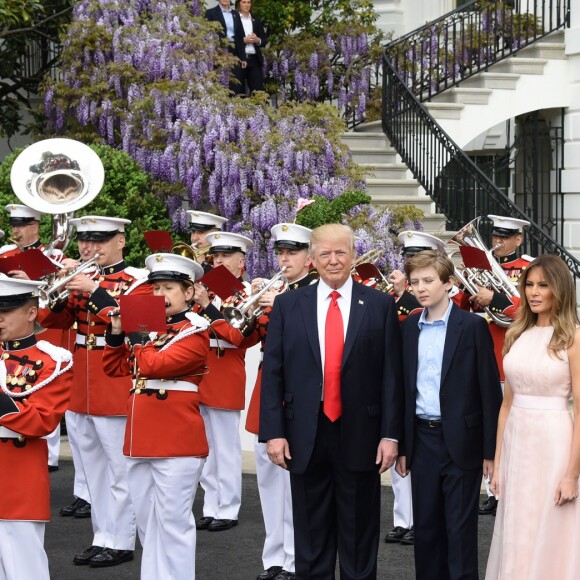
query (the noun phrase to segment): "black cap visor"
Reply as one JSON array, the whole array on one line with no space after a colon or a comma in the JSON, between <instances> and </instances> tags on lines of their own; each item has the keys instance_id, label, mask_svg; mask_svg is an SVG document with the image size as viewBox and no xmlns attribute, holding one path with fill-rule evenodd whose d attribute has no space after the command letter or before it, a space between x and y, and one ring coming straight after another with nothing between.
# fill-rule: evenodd
<instances>
[{"instance_id":1,"label":"black cap visor","mask_svg":"<svg viewBox=\"0 0 580 580\"><path fill-rule=\"evenodd\" d=\"M310 245L307 243L293 241L289 240L274 241L274 249L283 249L298 250L307 249Z\"/></svg>"},{"instance_id":2,"label":"black cap visor","mask_svg":"<svg viewBox=\"0 0 580 580\"><path fill-rule=\"evenodd\" d=\"M231 253L240 252L245 254L245 252L241 249L243 248L232 246L213 246L209 249L208 253L210 254L221 253Z\"/></svg>"},{"instance_id":3,"label":"black cap visor","mask_svg":"<svg viewBox=\"0 0 580 580\"><path fill-rule=\"evenodd\" d=\"M9 311L17 308L25 304L29 301L38 297L32 293L23 294L8 296L0 296L0 311Z\"/></svg>"},{"instance_id":4,"label":"black cap visor","mask_svg":"<svg viewBox=\"0 0 580 580\"><path fill-rule=\"evenodd\" d=\"M104 241L108 240L119 234L125 233L118 230L114 230L112 231L77 231L76 238L79 241Z\"/></svg>"},{"instance_id":5,"label":"black cap visor","mask_svg":"<svg viewBox=\"0 0 580 580\"><path fill-rule=\"evenodd\" d=\"M171 271L156 271L150 273L147 279L147 283L152 283L156 281L165 280L183 281L192 284L194 283L192 279L186 274L181 272Z\"/></svg>"}]
</instances>

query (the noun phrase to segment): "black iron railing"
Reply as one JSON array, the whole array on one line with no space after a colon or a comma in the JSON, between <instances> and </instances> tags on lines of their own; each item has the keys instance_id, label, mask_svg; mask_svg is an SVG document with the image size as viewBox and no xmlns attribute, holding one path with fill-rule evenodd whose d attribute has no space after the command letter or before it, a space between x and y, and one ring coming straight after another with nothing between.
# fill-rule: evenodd
<instances>
[{"instance_id":1,"label":"black iron railing","mask_svg":"<svg viewBox=\"0 0 580 580\"><path fill-rule=\"evenodd\" d=\"M449 228L457 230L477 216L491 214L506 215L530 221L532 225L527 228L525 251L529 254L555 253L563 258L576 278L580 279L580 262L562 246L555 241L521 210L479 169L424 108L413 89L420 86L421 98L425 97L426 87L435 86L429 81L420 84L409 82L410 76L401 77L400 62L391 55L402 54L395 48L400 44L408 44L414 36L419 36L434 25L441 26L445 19L441 19L388 46L383 55L383 84L382 123L384 131L404 162L434 201L438 211L446 215ZM527 2L519 2L517 7L547 5L551 11L566 4L566 17L561 22L568 22L569 2L531 0ZM482 2L474 2L450 14L455 23L460 12L478 9ZM503 2L485 2L486 6L502 6L503 14L507 8ZM504 50L505 55L500 57L501 52L496 52L495 63L511 53ZM547 34L547 21L543 21L542 36ZM560 27L560 20L555 19L556 28ZM431 38L446 38L436 35Z\"/></svg>"},{"instance_id":2,"label":"black iron railing","mask_svg":"<svg viewBox=\"0 0 580 580\"><path fill-rule=\"evenodd\" d=\"M386 52L393 68L401 79L421 102L427 101L435 95L484 70L553 32L566 26L569 21L570 0L475 0L399 39L387 46Z\"/></svg>"}]
</instances>

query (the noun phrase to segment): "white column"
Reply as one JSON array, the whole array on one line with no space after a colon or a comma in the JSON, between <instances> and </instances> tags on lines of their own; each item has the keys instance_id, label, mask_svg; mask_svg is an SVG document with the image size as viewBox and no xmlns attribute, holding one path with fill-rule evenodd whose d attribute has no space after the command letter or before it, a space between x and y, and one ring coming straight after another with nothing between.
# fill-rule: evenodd
<instances>
[{"instance_id":1,"label":"white column","mask_svg":"<svg viewBox=\"0 0 580 580\"><path fill-rule=\"evenodd\" d=\"M562 173L562 190L565 195L565 203L564 214L566 218L564 236L564 246L576 256L580 258L580 0L571 0L571 27L565 31L566 53L569 60L570 105L565 112L564 130L565 144L564 156L566 169Z\"/></svg>"}]
</instances>

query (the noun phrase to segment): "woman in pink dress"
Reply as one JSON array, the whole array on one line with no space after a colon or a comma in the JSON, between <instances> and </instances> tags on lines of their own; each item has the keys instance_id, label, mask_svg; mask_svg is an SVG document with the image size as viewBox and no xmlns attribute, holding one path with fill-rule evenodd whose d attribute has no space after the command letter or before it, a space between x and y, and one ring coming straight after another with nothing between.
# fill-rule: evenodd
<instances>
[{"instance_id":1,"label":"woman in pink dress","mask_svg":"<svg viewBox=\"0 0 580 580\"><path fill-rule=\"evenodd\" d=\"M535 259L520 277L521 304L518 317L507 332L504 346L505 392L498 423L497 444L492 489L499 501L486 575L486 580L578 579L579 570L575 555L578 550L578 536L576 532L580 515L576 505L580 467L580 335L573 280L564 262L558 256L546 255ZM569 398L572 393L574 401L574 422L569 410Z\"/></svg>"}]
</instances>

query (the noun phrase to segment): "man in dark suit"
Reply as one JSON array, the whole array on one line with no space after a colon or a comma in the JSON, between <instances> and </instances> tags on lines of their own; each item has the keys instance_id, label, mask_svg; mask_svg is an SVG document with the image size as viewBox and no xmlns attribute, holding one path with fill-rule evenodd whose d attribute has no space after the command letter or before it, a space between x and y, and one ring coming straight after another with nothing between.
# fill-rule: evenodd
<instances>
[{"instance_id":1,"label":"man in dark suit","mask_svg":"<svg viewBox=\"0 0 580 580\"><path fill-rule=\"evenodd\" d=\"M405 263L405 271L413 291L425 311L408 317L402 325L405 390L405 429L397 464L397 472L404 477L410 469L412 476L412 492L415 532L415 554L416 576L418 580L478 579L477 539L478 505L482 473L492 476L498 415L502 396L491 336L486 319L460 309L449 299L449 292L453 286L454 266L448 257L435 250L419 252Z\"/></svg>"},{"instance_id":2,"label":"man in dark suit","mask_svg":"<svg viewBox=\"0 0 580 580\"><path fill-rule=\"evenodd\" d=\"M310 252L320 277L319 283L279 295L274 302L268 328L263 367L259 439L267 442L268 455L273 462L290 471L295 533L296 577L300 579L333 579L338 546L341 579L376 579L380 507L380 474L393 464L397 454L397 442L402 435L403 396L399 329L394 301L386 294L353 282L350 274L355 255L353 230L343 225L329 224L313 230Z\"/></svg>"},{"instance_id":3,"label":"man in dark suit","mask_svg":"<svg viewBox=\"0 0 580 580\"><path fill-rule=\"evenodd\" d=\"M244 93L244 80L242 75L242 71L247 65L246 52L244 40L244 31L239 14L236 10L232 9L230 0L219 0L218 5L211 9L206 10L205 17L209 22L220 22L222 29L220 33L220 39L227 39L227 43L228 52L238 58L240 63L235 65L232 71L234 78L230 83L230 89L235 95Z\"/></svg>"}]
</instances>

